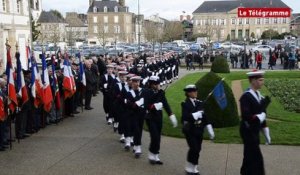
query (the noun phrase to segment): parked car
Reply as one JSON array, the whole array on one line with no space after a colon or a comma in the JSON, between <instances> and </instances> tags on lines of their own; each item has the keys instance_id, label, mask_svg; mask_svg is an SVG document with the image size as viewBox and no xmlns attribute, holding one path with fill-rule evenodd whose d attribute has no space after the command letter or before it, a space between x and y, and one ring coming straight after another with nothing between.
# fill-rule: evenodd
<instances>
[{"instance_id":1,"label":"parked car","mask_svg":"<svg viewBox=\"0 0 300 175\"><path fill-rule=\"evenodd\" d=\"M244 47L242 46L228 42L226 42L221 44L220 43L220 48L228 49L233 48L237 48L241 49Z\"/></svg>"},{"instance_id":2,"label":"parked car","mask_svg":"<svg viewBox=\"0 0 300 175\"><path fill-rule=\"evenodd\" d=\"M257 51L265 53L269 52L270 48L272 52L273 50L274 52L274 48L268 45L259 45L251 49L252 53L253 52Z\"/></svg>"}]
</instances>

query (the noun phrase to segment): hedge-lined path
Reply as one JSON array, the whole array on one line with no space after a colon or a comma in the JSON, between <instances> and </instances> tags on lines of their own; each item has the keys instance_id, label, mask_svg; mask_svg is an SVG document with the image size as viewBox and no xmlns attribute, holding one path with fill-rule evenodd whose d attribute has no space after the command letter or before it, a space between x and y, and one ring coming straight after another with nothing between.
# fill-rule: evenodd
<instances>
[{"instance_id":1,"label":"hedge-lined path","mask_svg":"<svg viewBox=\"0 0 300 175\"><path fill-rule=\"evenodd\" d=\"M183 171L187 149L187 145L184 139L180 139L167 137L162 137L161 150L161 158L164 162L164 166L153 166L148 163L147 156L147 149L149 142L149 134L144 131L143 140L143 155L139 160L135 159L131 152L125 152L122 145L118 142L119 136L113 132L111 126L107 126L102 108L102 95L98 95L97 97L93 97L92 105L95 109L90 111L85 111L73 118L69 118L57 125L52 125L44 129L19 143L14 143L11 151L0 152L0 174L11 175L39 175L43 174L52 175L138 175L184 175ZM200 159L200 169L202 175L237 175L241 166L243 151L243 146L238 144L216 144L209 141L204 141ZM269 175L279 175L283 174L296 175L300 174L300 147L288 146L269 146L261 145L265 161L266 170Z\"/></svg>"}]
</instances>

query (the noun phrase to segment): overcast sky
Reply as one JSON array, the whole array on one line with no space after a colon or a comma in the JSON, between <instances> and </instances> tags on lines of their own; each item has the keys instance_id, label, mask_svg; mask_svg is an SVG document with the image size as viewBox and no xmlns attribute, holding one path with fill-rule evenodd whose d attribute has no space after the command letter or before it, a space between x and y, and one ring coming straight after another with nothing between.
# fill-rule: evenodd
<instances>
[{"instance_id":1,"label":"overcast sky","mask_svg":"<svg viewBox=\"0 0 300 175\"><path fill-rule=\"evenodd\" d=\"M192 14L193 11L197 9L197 7L205 0L140 0L140 7L141 13L147 17L154 14L158 14L162 17L171 20L175 19L179 19L179 17L182 13L182 11L186 11L187 14ZM63 13L73 11L81 13L86 13L88 8L88 4L89 0L42 0L44 10L55 9L59 10ZM283 0L286 4L292 8L294 13L296 12L299 13L300 11L300 5L299 0ZM125 0L126 5L129 6L129 11L137 14L137 0Z\"/></svg>"}]
</instances>

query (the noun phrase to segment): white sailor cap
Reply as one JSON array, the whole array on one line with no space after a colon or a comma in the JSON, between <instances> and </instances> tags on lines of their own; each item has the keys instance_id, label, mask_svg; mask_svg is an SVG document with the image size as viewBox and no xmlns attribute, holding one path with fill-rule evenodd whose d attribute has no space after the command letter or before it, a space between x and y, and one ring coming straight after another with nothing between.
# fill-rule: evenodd
<instances>
[{"instance_id":1,"label":"white sailor cap","mask_svg":"<svg viewBox=\"0 0 300 175\"><path fill-rule=\"evenodd\" d=\"M197 91L197 89L196 85L192 84L188 85L184 88L185 93L186 92L190 92Z\"/></svg>"},{"instance_id":2,"label":"white sailor cap","mask_svg":"<svg viewBox=\"0 0 300 175\"><path fill-rule=\"evenodd\" d=\"M253 70L253 71L246 73L249 79L250 78L263 78L263 77L265 73L265 71Z\"/></svg>"},{"instance_id":3,"label":"white sailor cap","mask_svg":"<svg viewBox=\"0 0 300 175\"><path fill-rule=\"evenodd\" d=\"M143 79L139 76L134 76L130 78L130 80L135 81L141 81Z\"/></svg>"},{"instance_id":4,"label":"white sailor cap","mask_svg":"<svg viewBox=\"0 0 300 175\"><path fill-rule=\"evenodd\" d=\"M119 75L127 75L129 73L126 71L119 71L119 73L118 71Z\"/></svg>"},{"instance_id":5,"label":"white sailor cap","mask_svg":"<svg viewBox=\"0 0 300 175\"><path fill-rule=\"evenodd\" d=\"M106 68L112 68L116 67L112 64L110 64L106 66L108 67Z\"/></svg>"},{"instance_id":6,"label":"white sailor cap","mask_svg":"<svg viewBox=\"0 0 300 175\"><path fill-rule=\"evenodd\" d=\"M158 84L160 83L160 78L157 76L151 76L149 79L149 83Z\"/></svg>"},{"instance_id":7,"label":"white sailor cap","mask_svg":"<svg viewBox=\"0 0 300 175\"><path fill-rule=\"evenodd\" d=\"M138 69L139 68L143 67L143 65L141 64L137 64Z\"/></svg>"}]
</instances>

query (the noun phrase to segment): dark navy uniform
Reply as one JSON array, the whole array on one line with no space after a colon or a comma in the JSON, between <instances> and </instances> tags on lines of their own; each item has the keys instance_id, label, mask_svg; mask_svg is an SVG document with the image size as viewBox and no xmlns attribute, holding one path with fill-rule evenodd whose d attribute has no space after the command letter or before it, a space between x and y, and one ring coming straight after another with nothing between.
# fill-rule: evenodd
<instances>
[{"instance_id":1,"label":"dark navy uniform","mask_svg":"<svg viewBox=\"0 0 300 175\"><path fill-rule=\"evenodd\" d=\"M259 133L262 127L265 123L260 121L257 115L265 111L263 103L261 103L261 99L259 93L251 89L250 89L241 96L240 101L241 113L242 119L240 127L240 132L244 145L244 156L243 163L241 169L241 175L264 175L265 173L262 153L259 147L260 142Z\"/></svg>"}]
</instances>

